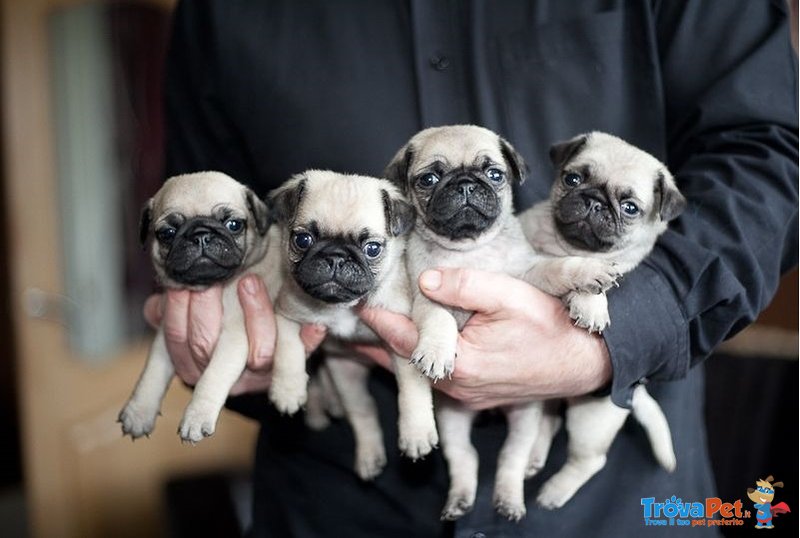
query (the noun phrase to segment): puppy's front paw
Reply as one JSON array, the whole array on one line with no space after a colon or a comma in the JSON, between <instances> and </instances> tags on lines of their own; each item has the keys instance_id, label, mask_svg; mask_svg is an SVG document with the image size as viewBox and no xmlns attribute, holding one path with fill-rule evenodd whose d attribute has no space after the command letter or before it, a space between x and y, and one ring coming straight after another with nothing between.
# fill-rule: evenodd
<instances>
[{"instance_id":1,"label":"puppy's front paw","mask_svg":"<svg viewBox=\"0 0 800 538\"><path fill-rule=\"evenodd\" d=\"M495 498L494 501L494 507L499 514L514 522L520 521L526 514L526 508L523 502L515 499Z\"/></svg>"},{"instance_id":2,"label":"puppy's front paw","mask_svg":"<svg viewBox=\"0 0 800 538\"><path fill-rule=\"evenodd\" d=\"M148 406L134 400L130 400L120 412L117 420L121 425L123 435L128 435L134 440L143 436L149 436L154 428L156 419L159 412L158 407Z\"/></svg>"},{"instance_id":3,"label":"puppy's front paw","mask_svg":"<svg viewBox=\"0 0 800 538\"><path fill-rule=\"evenodd\" d=\"M605 295L601 294L597 295L592 295L584 293L570 293L565 298L565 302L568 308L570 317L574 320L576 325L591 332L601 332L609 326L610 320L607 301Z\"/></svg>"},{"instance_id":4,"label":"puppy's front paw","mask_svg":"<svg viewBox=\"0 0 800 538\"><path fill-rule=\"evenodd\" d=\"M475 492L451 492L441 513L440 519L444 521L454 521L461 517L473 508L475 496Z\"/></svg>"},{"instance_id":5,"label":"puppy's front paw","mask_svg":"<svg viewBox=\"0 0 800 538\"><path fill-rule=\"evenodd\" d=\"M385 451L382 445L377 445L358 452L356 456L355 468L358 475L362 480L367 481L373 480L381 473L387 462Z\"/></svg>"},{"instance_id":6,"label":"puppy's front paw","mask_svg":"<svg viewBox=\"0 0 800 538\"><path fill-rule=\"evenodd\" d=\"M178 433L183 441L187 443L196 444L205 438L214 434L219 411L207 408L206 406L190 403L185 412L178 429Z\"/></svg>"},{"instance_id":7,"label":"puppy's front paw","mask_svg":"<svg viewBox=\"0 0 800 538\"><path fill-rule=\"evenodd\" d=\"M560 483L559 478L556 474L543 485L537 497L537 503L542 507L549 510L560 508L574 495L573 488L567 487Z\"/></svg>"},{"instance_id":8,"label":"puppy's front paw","mask_svg":"<svg viewBox=\"0 0 800 538\"><path fill-rule=\"evenodd\" d=\"M450 376L453 372L456 354L455 341L445 343L444 339L421 335L417 346L411 356L410 361L424 374L434 380L438 380Z\"/></svg>"},{"instance_id":9,"label":"puppy's front paw","mask_svg":"<svg viewBox=\"0 0 800 538\"><path fill-rule=\"evenodd\" d=\"M399 447L402 453L413 460L419 459L430 453L438 444L438 433L434 424L426 425L404 425L405 421L401 420L400 424L399 441Z\"/></svg>"},{"instance_id":10,"label":"puppy's front paw","mask_svg":"<svg viewBox=\"0 0 800 538\"><path fill-rule=\"evenodd\" d=\"M572 274L568 277L574 291L592 294L601 294L617 284L617 280L622 276L618 270L616 264L603 260L591 258L586 258L578 265L572 268Z\"/></svg>"},{"instance_id":11,"label":"puppy's front paw","mask_svg":"<svg viewBox=\"0 0 800 538\"><path fill-rule=\"evenodd\" d=\"M303 374L302 379L287 381L277 378L273 378L269 393L269 398L278 410L282 413L292 415L305 405L307 400L307 388L308 376Z\"/></svg>"}]
</instances>

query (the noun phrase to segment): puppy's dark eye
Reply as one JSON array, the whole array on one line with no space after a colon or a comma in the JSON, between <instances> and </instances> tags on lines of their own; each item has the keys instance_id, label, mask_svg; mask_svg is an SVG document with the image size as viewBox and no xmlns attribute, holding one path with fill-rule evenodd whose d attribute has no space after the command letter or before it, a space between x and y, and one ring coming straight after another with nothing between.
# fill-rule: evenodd
<instances>
[{"instance_id":1,"label":"puppy's dark eye","mask_svg":"<svg viewBox=\"0 0 800 538\"><path fill-rule=\"evenodd\" d=\"M568 187L574 187L582 183L583 179L581 175L576 173L569 173L564 176L563 181Z\"/></svg>"},{"instance_id":2,"label":"puppy's dark eye","mask_svg":"<svg viewBox=\"0 0 800 538\"><path fill-rule=\"evenodd\" d=\"M490 168L485 171L487 177L491 180L495 182L500 182L504 179L505 175L504 175L503 171L497 168Z\"/></svg>"},{"instance_id":3,"label":"puppy's dark eye","mask_svg":"<svg viewBox=\"0 0 800 538\"><path fill-rule=\"evenodd\" d=\"M634 216L638 214L640 210L637 205L629 201L625 201L620 204L620 208L626 215L630 216Z\"/></svg>"},{"instance_id":4,"label":"puppy's dark eye","mask_svg":"<svg viewBox=\"0 0 800 538\"><path fill-rule=\"evenodd\" d=\"M427 173L420 176L417 180L417 184L424 188L429 188L439 182L439 177L434 173Z\"/></svg>"},{"instance_id":5,"label":"puppy's dark eye","mask_svg":"<svg viewBox=\"0 0 800 538\"><path fill-rule=\"evenodd\" d=\"M237 233L241 231L244 227L244 221L241 219L230 219L225 222L225 226L229 231L233 233Z\"/></svg>"},{"instance_id":6,"label":"puppy's dark eye","mask_svg":"<svg viewBox=\"0 0 800 538\"><path fill-rule=\"evenodd\" d=\"M377 242L369 242L364 245L363 250L367 258L372 259L377 258L381 253L383 248L381 244Z\"/></svg>"},{"instance_id":7,"label":"puppy's dark eye","mask_svg":"<svg viewBox=\"0 0 800 538\"><path fill-rule=\"evenodd\" d=\"M155 235L158 241L162 243L170 243L175 237L178 231L172 227L168 226L160 229L156 231Z\"/></svg>"},{"instance_id":8,"label":"puppy's dark eye","mask_svg":"<svg viewBox=\"0 0 800 538\"><path fill-rule=\"evenodd\" d=\"M294 245L301 250L305 250L314 244L314 239L312 235L306 232L295 232L292 239Z\"/></svg>"}]
</instances>

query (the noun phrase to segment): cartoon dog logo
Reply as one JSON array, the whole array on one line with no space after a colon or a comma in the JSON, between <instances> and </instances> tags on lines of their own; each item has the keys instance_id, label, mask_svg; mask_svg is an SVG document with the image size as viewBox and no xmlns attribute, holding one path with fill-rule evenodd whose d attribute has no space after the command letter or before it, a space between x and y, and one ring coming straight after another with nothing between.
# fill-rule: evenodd
<instances>
[{"instance_id":1,"label":"cartoon dog logo","mask_svg":"<svg viewBox=\"0 0 800 538\"><path fill-rule=\"evenodd\" d=\"M747 496L754 504L757 511L756 517L757 523L754 528L761 529L770 529L774 528L772 521L773 516L790 512L789 506L785 503L781 502L772 507L771 503L774 497L775 488L784 486L783 482L773 482L773 476L771 475L764 479L760 479L756 481L757 488L747 488Z\"/></svg>"}]
</instances>

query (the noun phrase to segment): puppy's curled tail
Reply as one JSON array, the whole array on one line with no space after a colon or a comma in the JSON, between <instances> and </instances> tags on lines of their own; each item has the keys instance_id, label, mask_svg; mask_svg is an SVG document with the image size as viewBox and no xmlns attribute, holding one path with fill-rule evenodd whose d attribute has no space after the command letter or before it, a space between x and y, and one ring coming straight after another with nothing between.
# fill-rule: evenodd
<instances>
[{"instance_id":1,"label":"puppy's curled tail","mask_svg":"<svg viewBox=\"0 0 800 538\"><path fill-rule=\"evenodd\" d=\"M664 469L671 473L676 467L676 458L671 437L671 432L666 418L659 404L653 399L641 384L634 389L632 401L632 413L645 430L650 442L655 458Z\"/></svg>"}]
</instances>

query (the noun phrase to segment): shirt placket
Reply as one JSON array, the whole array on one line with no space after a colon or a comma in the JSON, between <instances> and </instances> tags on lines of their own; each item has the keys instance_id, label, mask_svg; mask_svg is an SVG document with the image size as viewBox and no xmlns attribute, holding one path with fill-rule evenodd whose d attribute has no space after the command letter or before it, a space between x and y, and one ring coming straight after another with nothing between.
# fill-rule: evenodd
<instances>
[{"instance_id":1,"label":"shirt placket","mask_svg":"<svg viewBox=\"0 0 800 538\"><path fill-rule=\"evenodd\" d=\"M423 126L431 126L468 122L467 91L463 62L459 45L459 36L456 6L447 1L411 0L411 21L419 112Z\"/></svg>"}]
</instances>

